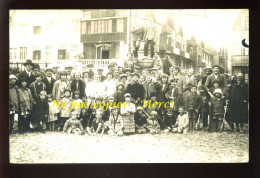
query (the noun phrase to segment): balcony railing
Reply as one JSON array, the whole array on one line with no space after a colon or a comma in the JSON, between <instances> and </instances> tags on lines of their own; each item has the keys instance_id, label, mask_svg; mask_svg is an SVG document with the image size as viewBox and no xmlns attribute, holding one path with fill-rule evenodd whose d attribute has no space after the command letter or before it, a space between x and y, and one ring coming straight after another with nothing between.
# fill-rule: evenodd
<instances>
[{"instance_id":1,"label":"balcony railing","mask_svg":"<svg viewBox=\"0 0 260 178\"><path fill-rule=\"evenodd\" d=\"M105 42L112 42L125 41L126 39L126 33L124 32L118 32L114 33L100 34L85 34L81 35L81 43L89 43L102 42L100 41Z\"/></svg>"},{"instance_id":2,"label":"balcony railing","mask_svg":"<svg viewBox=\"0 0 260 178\"><path fill-rule=\"evenodd\" d=\"M84 66L88 65L89 64L94 64L94 67L97 68L103 68L103 69L107 68L109 64L114 63L112 64L117 64L119 60L117 59L56 59L58 60L53 60L53 62L45 61L37 61L33 60L33 63L38 63L41 69L45 69L46 67L55 63L59 65L64 67L67 64L72 64L76 65L78 64ZM20 71L25 70L25 68L23 64L25 63L25 60L21 60L19 61L10 61L9 64L10 67L18 69Z\"/></svg>"},{"instance_id":3,"label":"balcony railing","mask_svg":"<svg viewBox=\"0 0 260 178\"><path fill-rule=\"evenodd\" d=\"M250 65L249 64L249 56L246 56L239 55L235 56L232 56L232 65L241 66L239 65L244 66Z\"/></svg>"}]
</instances>

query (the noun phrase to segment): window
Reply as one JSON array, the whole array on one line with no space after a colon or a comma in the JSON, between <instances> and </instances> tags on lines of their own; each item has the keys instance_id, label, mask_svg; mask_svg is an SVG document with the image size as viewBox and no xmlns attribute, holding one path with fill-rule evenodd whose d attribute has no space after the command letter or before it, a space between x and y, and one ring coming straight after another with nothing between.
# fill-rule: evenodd
<instances>
[{"instance_id":1,"label":"window","mask_svg":"<svg viewBox=\"0 0 260 178\"><path fill-rule=\"evenodd\" d=\"M116 19L112 20L96 20L85 22L81 22L81 34L87 34L85 33L91 34L95 34L112 33L113 31L116 32L124 32L124 26L125 20L123 19ZM114 31L113 29L114 27Z\"/></svg>"},{"instance_id":2,"label":"window","mask_svg":"<svg viewBox=\"0 0 260 178\"><path fill-rule=\"evenodd\" d=\"M10 48L10 60L13 60L17 59L17 48Z\"/></svg>"},{"instance_id":3,"label":"window","mask_svg":"<svg viewBox=\"0 0 260 178\"><path fill-rule=\"evenodd\" d=\"M242 16L241 19L241 29L244 30L248 30L249 28L249 16Z\"/></svg>"},{"instance_id":4,"label":"window","mask_svg":"<svg viewBox=\"0 0 260 178\"><path fill-rule=\"evenodd\" d=\"M33 29L34 36L35 35L41 34L41 26L34 26Z\"/></svg>"},{"instance_id":5,"label":"window","mask_svg":"<svg viewBox=\"0 0 260 178\"><path fill-rule=\"evenodd\" d=\"M20 59L23 60L27 59L27 47L20 47Z\"/></svg>"},{"instance_id":6,"label":"window","mask_svg":"<svg viewBox=\"0 0 260 178\"><path fill-rule=\"evenodd\" d=\"M87 25L86 22L81 22L81 34L86 34L87 31L86 30Z\"/></svg>"},{"instance_id":7,"label":"window","mask_svg":"<svg viewBox=\"0 0 260 178\"><path fill-rule=\"evenodd\" d=\"M116 32L124 32L124 19L117 19L117 28Z\"/></svg>"},{"instance_id":8,"label":"window","mask_svg":"<svg viewBox=\"0 0 260 178\"><path fill-rule=\"evenodd\" d=\"M60 49L62 50L58 50L58 59L66 59L66 49Z\"/></svg>"},{"instance_id":9,"label":"window","mask_svg":"<svg viewBox=\"0 0 260 178\"><path fill-rule=\"evenodd\" d=\"M33 53L33 60L41 60L41 50L34 50Z\"/></svg>"},{"instance_id":10,"label":"window","mask_svg":"<svg viewBox=\"0 0 260 178\"><path fill-rule=\"evenodd\" d=\"M46 60L50 60L51 46L46 46L45 57Z\"/></svg>"}]
</instances>

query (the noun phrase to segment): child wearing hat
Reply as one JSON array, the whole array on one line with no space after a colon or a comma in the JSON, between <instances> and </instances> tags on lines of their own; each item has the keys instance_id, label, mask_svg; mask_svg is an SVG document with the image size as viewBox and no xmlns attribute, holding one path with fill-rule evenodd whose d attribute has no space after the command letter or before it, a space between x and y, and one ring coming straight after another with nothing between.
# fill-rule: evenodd
<instances>
[{"instance_id":1,"label":"child wearing hat","mask_svg":"<svg viewBox=\"0 0 260 178\"><path fill-rule=\"evenodd\" d=\"M34 118L33 116L32 121L33 129L36 131L42 131L40 132L45 133L46 129L46 124L48 120L49 111L49 107L48 103L46 99L46 95L47 95L46 91L41 91L39 94L39 98L36 102L36 103L34 107Z\"/></svg>"},{"instance_id":2,"label":"child wearing hat","mask_svg":"<svg viewBox=\"0 0 260 178\"><path fill-rule=\"evenodd\" d=\"M131 94L129 93L127 93L124 95L125 99L125 103L121 105L121 114L123 118L124 125L124 129L123 130L124 134L131 134L135 133L135 128L134 113L136 112L136 108L134 104L132 103L131 102Z\"/></svg>"},{"instance_id":3,"label":"child wearing hat","mask_svg":"<svg viewBox=\"0 0 260 178\"><path fill-rule=\"evenodd\" d=\"M58 130L62 131L62 127L63 128L66 121L70 118L71 114L71 91L67 89L64 92L64 99L63 97L60 101L61 105L60 103L60 113L59 126Z\"/></svg>"},{"instance_id":4,"label":"child wearing hat","mask_svg":"<svg viewBox=\"0 0 260 178\"><path fill-rule=\"evenodd\" d=\"M156 134L160 133L160 126L158 121L160 118L160 117L156 111L152 111L150 114L150 116L147 120L147 127L150 133L152 134Z\"/></svg>"},{"instance_id":5,"label":"child wearing hat","mask_svg":"<svg viewBox=\"0 0 260 178\"><path fill-rule=\"evenodd\" d=\"M31 91L34 101L38 102L37 101L39 98L39 93L42 91L46 91L46 85L42 82L43 76L40 72L38 72L35 74L36 80L30 84L29 88Z\"/></svg>"},{"instance_id":6,"label":"child wearing hat","mask_svg":"<svg viewBox=\"0 0 260 178\"><path fill-rule=\"evenodd\" d=\"M138 108L137 106L137 112L136 112L134 117L135 121L135 123L136 133L141 134L143 134L147 132L147 118L149 118L149 116L145 111L143 107L139 106Z\"/></svg>"},{"instance_id":7,"label":"child wearing hat","mask_svg":"<svg viewBox=\"0 0 260 178\"><path fill-rule=\"evenodd\" d=\"M58 120L58 114L60 111L54 101L53 98L52 94L48 94L47 97L49 107L49 111L47 125L49 130L51 131L55 131L56 123Z\"/></svg>"},{"instance_id":8,"label":"child wearing hat","mask_svg":"<svg viewBox=\"0 0 260 178\"><path fill-rule=\"evenodd\" d=\"M63 128L63 132L66 133L71 133L80 135L84 135L85 133L83 128L82 125L79 120L77 120L78 113L76 112L72 112L71 115L70 119L67 120Z\"/></svg>"},{"instance_id":9,"label":"child wearing hat","mask_svg":"<svg viewBox=\"0 0 260 178\"><path fill-rule=\"evenodd\" d=\"M115 100L117 103L122 102L123 103L125 99L124 100L125 88L123 83L118 83L116 89L116 91L114 95Z\"/></svg>"},{"instance_id":10,"label":"child wearing hat","mask_svg":"<svg viewBox=\"0 0 260 178\"><path fill-rule=\"evenodd\" d=\"M31 92L29 88L27 88L27 78L22 78L19 80L20 84L19 86L22 86L17 90L19 91L20 107L19 118L18 122L18 126L19 132L25 132L30 130L31 113L33 108L34 102L34 100L32 96Z\"/></svg>"},{"instance_id":11,"label":"child wearing hat","mask_svg":"<svg viewBox=\"0 0 260 178\"><path fill-rule=\"evenodd\" d=\"M225 102L223 98L222 99L223 94L221 89L219 88L217 88L213 93L214 97L210 100L211 105L210 108L210 112L212 116L212 131L219 132L221 132L223 121L224 115L225 109L224 111Z\"/></svg>"},{"instance_id":12,"label":"child wearing hat","mask_svg":"<svg viewBox=\"0 0 260 178\"><path fill-rule=\"evenodd\" d=\"M108 127L109 127L108 135L114 135L123 136L123 131L124 125L122 116L119 113L119 108L115 107L111 108L111 114L109 118L109 123Z\"/></svg>"},{"instance_id":13,"label":"child wearing hat","mask_svg":"<svg viewBox=\"0 0 260 178\"><path fill-rule=\"evenodd\" d=\"M184 107L180 106L179 109L179 114L176 121L175 126L173 129L173 132L176 133L187 133L189 130L189 122L188 113L187 115L184 111Z\"/></svg>"},{"instance_id":14,"label":"child wearing hat","mask_svg":"<svg viewBox=\"0 0 260 178\"><path fill-rule=\"evenodd\" d=\"M20 100L18 88L16 84L17 80L17 77L15 75L11 74L9 77L9 109L10 113L9 114L10 122L10 126L9 133L12 134L13 130L14 121L15 115L16 117L18 113Z\"/></svg>"}]
</instances>

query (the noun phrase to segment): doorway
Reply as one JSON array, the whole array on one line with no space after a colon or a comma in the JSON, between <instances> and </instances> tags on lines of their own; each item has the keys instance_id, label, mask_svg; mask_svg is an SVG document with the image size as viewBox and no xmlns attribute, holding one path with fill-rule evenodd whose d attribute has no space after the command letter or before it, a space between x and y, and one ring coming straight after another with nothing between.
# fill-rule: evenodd
<instances>
[{"instance_id":1,"label":"doorway","mask_svg":"<svg viewBox=\"0 0 260 178\"><path fill-rule=\"evenodd\" d=\"M97 51L96 55L96 59L109 59L110 57L110 53L111 45L107 44L102 44L100 45L96 45L96 53Z\"/></svg>"}]
</instances>

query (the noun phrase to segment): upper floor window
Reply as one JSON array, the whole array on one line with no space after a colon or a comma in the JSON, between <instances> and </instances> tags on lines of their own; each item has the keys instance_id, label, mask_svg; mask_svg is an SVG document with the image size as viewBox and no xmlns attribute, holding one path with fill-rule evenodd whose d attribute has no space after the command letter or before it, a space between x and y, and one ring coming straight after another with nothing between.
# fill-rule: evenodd
<instances>
[{"instance_id":1,"label":"upper floor window","mask_svg":"<svg viewBox=\"0 0 260 178\"><path fill-rule=\"evenodd\" d=\"M34 26L33 29L33 34L36 35L41 34L41 26Z\"/></svg>"},{"instance_id":2,"label":"upper floor window","mask_svg":"<svg viewBox=\"0 0 260 178\"><path fill-rule=\"evenodd\" d=\"M123 19L116 19L100 20L96 20L81 22L81 34L101 34L105 33L120 32L125 32L125 19L121 18Z\"/></svg>"},{"instance_id":3,"label":"upper floor window","mask_svg":"<svg viewBox=\"0 0 260 178\"><path fill-rule=\"evenodd\" d=\"M20 59L23 60L27 59L27 47L20 47Z\"/></svg>"}]
</instances>

